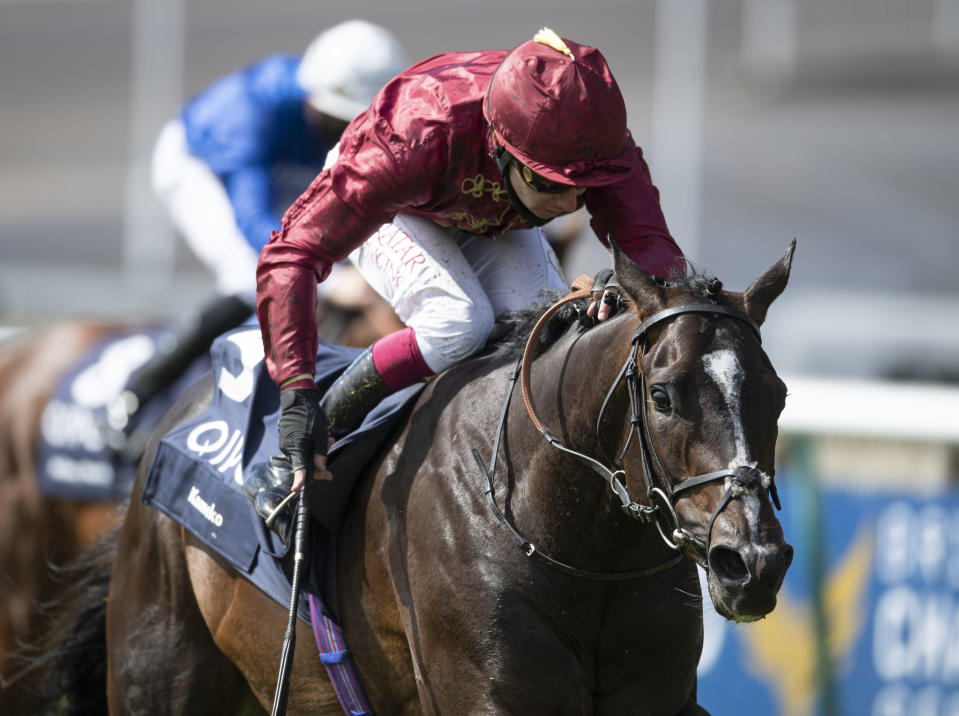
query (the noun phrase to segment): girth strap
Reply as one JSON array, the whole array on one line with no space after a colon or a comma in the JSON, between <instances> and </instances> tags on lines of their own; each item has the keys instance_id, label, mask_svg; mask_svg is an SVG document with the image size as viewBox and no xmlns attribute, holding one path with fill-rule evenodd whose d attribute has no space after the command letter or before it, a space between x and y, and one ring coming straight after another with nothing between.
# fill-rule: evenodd
<instances>
[{"instance_id":1,"label":"girth strap","mask_svg":"<svg viewBox=\"0 0 959 716\"><path fill-rule=\"evenodd\" d=\"M372 711L355 671L339 625L327 617L324 613L318 599L313 594L308 594L311 618L311 624L321 659L344 713L350 716L369 716Z\"/></svg>"}]
</instances>

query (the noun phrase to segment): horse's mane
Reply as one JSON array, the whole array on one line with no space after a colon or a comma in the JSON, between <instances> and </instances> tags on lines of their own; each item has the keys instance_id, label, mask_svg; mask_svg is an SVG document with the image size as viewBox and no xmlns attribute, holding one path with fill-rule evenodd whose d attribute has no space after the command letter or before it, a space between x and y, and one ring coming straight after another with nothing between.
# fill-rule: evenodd
<instances>
[{"instance_id":1,"label":"horse's mane","mask_svg":"<svg viewBox=\"0 0 959 716\"><path fill-rule=\"evenodd\" d=\"M521 356L533 327L540 318L563 294L552 291L548 297L526 308L501 315L494 326L482 355L485 359L499 363L516 360ZM582 300L568 302L558 310L546 325L538 343L538 353L554 343L574 325L581 325L586 316L586 302Z\"/></svg>"}]
</instances>

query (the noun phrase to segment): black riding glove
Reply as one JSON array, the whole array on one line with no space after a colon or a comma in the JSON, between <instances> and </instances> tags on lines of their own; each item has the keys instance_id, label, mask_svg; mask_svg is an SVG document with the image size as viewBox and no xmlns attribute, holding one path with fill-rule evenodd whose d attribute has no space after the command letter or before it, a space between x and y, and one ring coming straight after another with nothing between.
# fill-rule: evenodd
<instances>
[{"instance_id":1,"label":"black riding glove","mask_svg":"<svg viewBox=\"0 0 959 716\"><path fill-rule=\"evenodd\" d=\"M604 289L608 281L613 274L612 268L605 268L598 271L594 276L591 291L599 291Z\"/></svg>"},{"instance_id":2,"label":"black riding glove","mask_svg":"<svg viewBox=\"0 0 959 716\"><path fill-rule=\"evenodd\" d=\"M313 466L313 454L327 455L328 420L320 405L320 390L308 388L289 388L280 393L281 415L278 426L279 436L279 447L291 462L293 471Z\"/></svg>"},{"instance_id":3,"label":"black riding glove","mask_svg":"<svg viewBox=\"0 0 959 716\"><path fill-rule=\"evenodd\" d=\"M618 291L620 287L618 279L611 269L607 268L599 271L594 277L594 282L591 290L594 292L599 291L604 291L608 288L614 288Z\"/></svg>"},{"instance_id":4,"label":"black riding glove","mask_svg":"<svg viewBox=\"0 0 959 716\"><path fill-rule=\"evenodd\" d=\"M594 277L588 313L595 319L599 311L600 303L609 307L609 316L614 315L621 305L621 299L619 282L612 269L606 268L597 272Z\"/></svg>"}]
</instances>

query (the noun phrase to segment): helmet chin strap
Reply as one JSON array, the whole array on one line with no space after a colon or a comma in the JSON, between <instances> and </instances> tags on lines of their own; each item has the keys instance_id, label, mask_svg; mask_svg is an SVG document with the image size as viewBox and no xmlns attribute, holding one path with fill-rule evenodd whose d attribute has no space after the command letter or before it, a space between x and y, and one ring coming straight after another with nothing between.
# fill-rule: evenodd
<instances>
[{"instance_id":1,"label":"helmet chin strap","mask_svg":"<svg viewBox=\"0 0 959 716\"><path fill-rule=\"evenodd\" d=\"M494 148L491 156L495 161L501 173L503 185L513 207L523 220L535 226L539 227L548 223L549 219L543 219L537 216L526 207L519 198L512 185L509 170L510 163L513 158L503 146L494 143Z\"/></svg>"}]
</instances>

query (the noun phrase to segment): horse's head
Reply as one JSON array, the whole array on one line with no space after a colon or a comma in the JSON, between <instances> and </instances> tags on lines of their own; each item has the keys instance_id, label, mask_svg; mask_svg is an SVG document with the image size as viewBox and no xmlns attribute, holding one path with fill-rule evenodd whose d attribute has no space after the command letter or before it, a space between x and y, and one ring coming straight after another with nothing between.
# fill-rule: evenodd
<instances>
[{"instance_id":1,"label":"horse's head","mask_svg":"<svg viewBox=\"0 0 959 716\"><path fill-rule=\"evenodd\" d=\"M615 269L623 290L630 296L644 326L634 334L641 376L638 380L637 420L641 437L623 460L627 476L644 475L650 503L657 506L658 525L665 538L686 551L707 570L710 596L719 614L738 621L752 621L770 613L793 555L772 506L778 501L773 480L778 417L784 406L786 390L761 346L758 326L764 321L769 306L787 285L795 241L783 257L741 293L726 292L716 279L693 278L676 284L659 284L615 249Z\"/></svg>"}]
</instances>

